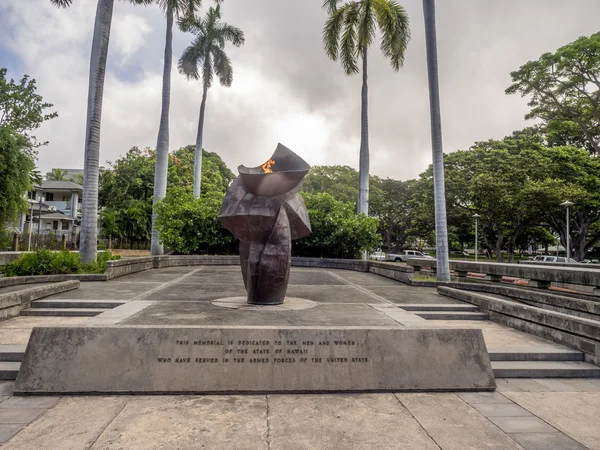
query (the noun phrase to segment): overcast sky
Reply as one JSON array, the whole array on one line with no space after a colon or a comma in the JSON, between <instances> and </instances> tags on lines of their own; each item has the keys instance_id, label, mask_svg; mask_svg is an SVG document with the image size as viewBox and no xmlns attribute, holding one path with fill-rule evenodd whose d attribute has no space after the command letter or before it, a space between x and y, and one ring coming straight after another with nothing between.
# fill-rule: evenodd
<instances>
[{"instance_id":1,"label":"overcast sky","mask_svg":"<svg viewBox=\"0 0 600 450\"><path fill-rule=\"evenodd\" d=\"M322 49L321 32L327 14L320 8L321 0L226 0L222 8L224 20L244 30L247 39L244 47L227 49L234 66L234 81L231 89L214 85L209 92L205 126L204 149L219 153L230 167L259 165L271 155L278 142L285 144L312 164L344 164L357 168L360 137L360 76L346 77L339 63L328 60ZM475 141L502 137L525 126L526 100L503 94L510 83L510 73L524 63L578 38L598 31L600 4L597 0L437 0L438 45L444 150L448 152L468 148ZM82 168L90 49L96 1L78 0L67 10L53 8L48 0L0 0L0 67L8 67L10 77L18 78L26 72L38 81L38 92L54 105L60 116L44 125L37 137L51 142L39 152L39 166L44 173L53 167ZM166 20L156 5L139 8L117 0L115 4L104 98L100 161L113 161L133 146L155 147L158 129ZM373 44L369 70L371 174L400 179L414 178L431 163L430 131L422 2L418 0L400 1L410 15L412 35L404 67L396 74L379 52L378 44ZM200 82L187 81L174 67L172 81L170 150L195 142L201 94ZM174 63L193 36L176 31L174 41ZM205 10L212 3L204 1Z\"/></svg>"}]
</instances>

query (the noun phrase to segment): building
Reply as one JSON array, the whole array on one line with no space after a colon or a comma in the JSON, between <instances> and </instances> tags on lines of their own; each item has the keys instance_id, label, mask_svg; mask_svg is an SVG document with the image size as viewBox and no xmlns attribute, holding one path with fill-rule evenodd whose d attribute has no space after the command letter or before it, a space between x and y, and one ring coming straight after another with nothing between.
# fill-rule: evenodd
<instances>
[{"instance_id":1,"label":"building","mask_svg":"<svg viewBox=\"0 0 600 450\"><path fill-rule=\"evenodd\" d=\"M30 206L29 210L21 215L16 230L22 233L28 233L31 229L34 234L38 233L46 235L53 234L58 237L66 236L68 242L75 242L78 232L77 227L80 216L83 187L71 181L60 181L48 180L37 186L27 195Z\"/></svg>"}]
</instances>

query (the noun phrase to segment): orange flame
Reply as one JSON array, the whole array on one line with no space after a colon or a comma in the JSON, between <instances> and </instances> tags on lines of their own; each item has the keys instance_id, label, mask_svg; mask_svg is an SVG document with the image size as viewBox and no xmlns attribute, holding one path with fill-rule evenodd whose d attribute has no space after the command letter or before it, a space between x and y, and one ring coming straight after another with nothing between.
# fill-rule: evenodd
<instances>
[{"instance_id":1,"label":"orange flame","mask_svg":"<svg viewBox=\"0 0 600 450\"><path fill-rule=\"evenodd\" d=\"M260 167L264 173L271 173L273 172L271 168L271 166L275 164L275 161L272 159L270 159Z\"/></svg>"}]
</instances>

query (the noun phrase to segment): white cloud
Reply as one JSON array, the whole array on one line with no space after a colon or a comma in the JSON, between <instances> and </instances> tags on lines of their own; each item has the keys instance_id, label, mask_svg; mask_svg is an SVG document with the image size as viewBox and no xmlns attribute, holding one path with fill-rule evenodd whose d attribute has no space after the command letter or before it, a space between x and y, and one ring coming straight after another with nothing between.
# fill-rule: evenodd
<instances>
[{"instance_id":1,"label":"white cloud","mask_svg":"<svg viewBox=\"0 0 600 450\"><path fill-rule=\"evenodd\" d=\"M232 0L223 5L224 20L246 30L247 43L241 48L227 48L234 65L235 78L232 88L213 87L209 93L205 130L205 149L218 152L231 168L263 162L280 140L313 164L345 164L357 167L360 138L360 76L346 77L338 64L327 59L322 50L321 31L325 15L317 2L274 2L270 0ZM438 29L443 130L445 151L468 148L474 141L501 137L525 125L526 100L503 94L510 81L509 73L523 63L597 29L600 4L594 0L580 0L576 4L544 0L505 0L501 6L478 0L458 0L454 2L438 2ZM44 125L37 136L51 144L40 151L39 163L43 172L53 167L82 167L88 80L89 55L96 1L76 1L70 9L55 9L48 0L6 0L0 1L0 44L19 57L18 67L9 74L17 79L24 71L38 80L39 93L55 105L60 117ZM115 160L132 146L155 146L160 112L165 19L156 5L144 8L116 1L105 89L100 161ZM417 176L431 161L428 99L421 0L404 0L412 25L412 39L403 69L396 74L380 54L376 43L370 57L370 123L371 169L374 174L404 179ZM188 81L176 72L176 59L193 36L175 32L170 128L171 150L195 142L201 95L200 82Z\"/></svg>"}]
</instances>

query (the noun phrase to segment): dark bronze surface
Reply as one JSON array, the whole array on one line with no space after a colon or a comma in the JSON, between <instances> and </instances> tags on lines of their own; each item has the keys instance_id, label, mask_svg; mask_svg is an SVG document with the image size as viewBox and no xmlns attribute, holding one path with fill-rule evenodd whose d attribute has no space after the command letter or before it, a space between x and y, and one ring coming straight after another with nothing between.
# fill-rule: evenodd
<instances>
[{"instance_id":1,"label":"dark bronze surface","mask_svg":"<svg viewBox=\"0 0 600 450\"><path fill-rule=\"evenodd\" d=\"M255 304L270 305L283 303L288 283L291 264L291 241L308 235L311 231L309 218L304 202L298 193L302 180L310 169L309 165L289 149L279 144L271 159L275 162L271 167L273 173L264 173L261 167L254 168L238 167L240 174L230 187L224 199L218 216L223 226L233 233L240 241L241 270L248 296L248 303Z\"/></svg>"},{"instance_id":2,"label":"dark bronze surface","mask_svg":"<svg viewBox=\"0 0 600 450\"><path fill-rule=\"evenodd\" d=\"M299 184L310 170L310 166L301 158L282 144L278 144L274 154L270 159L276 162L270 167L273 173L266 173L259 167L249 168L242 165L238 166L239 177L248 191L255 195L269 197L278 196L287 193Z\"/></svg>"}]
</instances>

